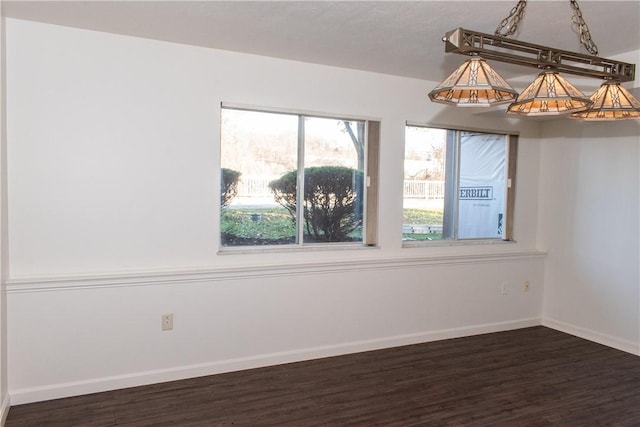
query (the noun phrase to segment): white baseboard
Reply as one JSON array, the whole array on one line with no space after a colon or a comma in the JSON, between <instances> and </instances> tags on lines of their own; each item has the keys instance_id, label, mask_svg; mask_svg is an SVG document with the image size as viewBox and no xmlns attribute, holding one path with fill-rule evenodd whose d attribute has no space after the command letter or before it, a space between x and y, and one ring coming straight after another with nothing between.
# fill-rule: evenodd
<instances>
[{"instance_id":1,"label":"white baseboard","mask_svg":"<svg viewBox=\"0 0 640 427\"><path fill-rule=\"evenodd\" d=\"M42 386L38 387L9 390L12 404L21 404L131 387L184 379L275 365L387 348L503 331L511 330L540 325L540 318L527 318L517 320L500 322L411 334L340 344L238 358L150 371Z\"/></svg>"},{"instance_id":2,"label":"white baseboard","mask_svg":"<svg viewBox=\"0 0 640 427\"><path fill-rule=\"evenodd\" d=\"M0 426L4 426L6 422L8 415L10 407L10 398L9 394L7 394L2 401L0 408Z\"/></svg>"},{"instance_id":3,"label":"white baseboard","mask_svg":"<svg viewBox=\"0 0 640 427\"><path fill-rule=\"evenodd\" d=\"M542 318L542 325L559 331L598 343L610 347L636 355L640 357L640 343L627 340L617 337L608 335L561 321L546 317Z\"/></svg>"}]
</instances>

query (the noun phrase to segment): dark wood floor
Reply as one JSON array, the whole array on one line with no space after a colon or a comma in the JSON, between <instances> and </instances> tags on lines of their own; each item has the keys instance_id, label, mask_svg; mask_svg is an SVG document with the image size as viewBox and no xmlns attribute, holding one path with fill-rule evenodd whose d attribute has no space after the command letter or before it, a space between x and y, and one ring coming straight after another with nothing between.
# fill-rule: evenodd
<instances>
[{"instance_id":1,"label":"dark wood floor","mask_svg":"<svg viewBox=\"0 0 640 427\"><path fill-rule=\"evenodd\" d=\"M238 372L11 407L6 426L203 426L226 425L252 426L263 425L288 426L410 426L414 425L537 426L640 426L640 358L543 327L525 329L429 343Z\"/></svg>"}]
</instances>

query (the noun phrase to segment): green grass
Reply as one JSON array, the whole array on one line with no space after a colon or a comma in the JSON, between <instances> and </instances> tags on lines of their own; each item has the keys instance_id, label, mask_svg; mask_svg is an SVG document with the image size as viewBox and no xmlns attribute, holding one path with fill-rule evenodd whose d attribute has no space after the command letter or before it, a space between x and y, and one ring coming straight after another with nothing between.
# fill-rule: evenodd
<instances>
[{"instance_id":1,"label":"green grass","mask_svg":"<svg viewBox=\"0 0 640 427\"><path fill-rule=\"evenodd\" d=\"M296 231L295 225L287 211L283 208L278 207L268 208L235 208L227 207L221 210L221 232L225 235L231 235L246 239L274 240L283 239L295 239ZM442 225L443 210L403 209L403 224L423 224ZM441 240L441 233L418 234L404 233L402 238L417 240ZM351 239L358 240L362 238L362 229L359 228L350 234Z\"/></svg>"},{"instance_id":2,"label":"green grass","mask_svg":"<svg viewBox=\"0 0 640 427\"><path fill-rule=\"evenodd\" d=\"M283 208L276 207L272 208L259 208L255 209L239 208L232 208L226 207L221 212L221 232L245 238L250 238L277 239L295 236L296 232L295 226L288 212Z\"/></svg>"},{"instance_id":3,"label":"green grass","mask_svg":"<svg viewBox=\"0 0 640 427\"><path fill-rule=\"evenodd\" d=\"M442 225L443 221L443 209L413 209L403 209L403 224L419 224ZM442 233L403 233L403 240L442 240Z\"/></svg>"},{"instance_id":4,"label":"green grass","mask_svg":"<svg viewBox=\"0 0 640 427\"><path fill-rule=\"evenodd\" d=\"M221 234L227 238L235 241L236 243L227 242L232 245L255 244L283 244L295 242L296 234L296 227L290 215L286 209L277 207L271 208L233 208L227 207L221 210ZM362 226L357 228L347 236L354 241L362 241Z\"/></svg>"},{"instance_id":5,"label":"green grass","mask_svg":"<svg viewBox=\"0 0 640 427\"><path fill-rule=\"evenodd\" d=\"M443 209L403 209L403 224L421 224L442 225L443 219Z\"/></svg>"}]
</instances>

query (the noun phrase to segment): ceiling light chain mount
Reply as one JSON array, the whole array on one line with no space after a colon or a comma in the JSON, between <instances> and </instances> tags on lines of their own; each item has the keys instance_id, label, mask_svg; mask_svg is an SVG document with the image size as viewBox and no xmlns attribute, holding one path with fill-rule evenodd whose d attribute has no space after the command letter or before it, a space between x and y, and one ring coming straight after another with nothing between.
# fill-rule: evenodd
<instances>
[{"instance_id":1,"label":"ceiling light chain mount","mask_svg":"<svg viewBox=\"0 0 640 427\"><path fill-rule=\"evenodd\" d=\"M513 35L517 31L519 22L521 21L524 16L525 9L527 4L526 0L519 0L518 4L514 6L507 17L502 20L496 29L494 33L497 36L507 37Z\"/></svg>"},{"instance_id":2,"label":"ceiling light chain mount","mask_svg":"<svg viewBox=\"0 0 640 427\"><path fill-rule=\"evenodd\" d=\"M572 18L573 23L578 26L579 34L580 41L587 51L596 57L598 54L598 49L596 45L593 41L588 27L582 15L582 13L576 0L570 0L570 3L574 11L574 14Z\"/></svg>"},{"instance_id":3,"label":"ceiling light chain mount","mask_svg":"<svg viewBox=\"0 0 640 427\"><path fill-rule=\"evenodd\" d=\"M590 54L583 54L516 40L505 37L515 33L524 15L527 0L520 0L508 16L500 22L493 35L460 28L450 31L443 37L445 52L468 55L472 57L429 93L431 101L458 106L490 106L510 103L507 113L528 116L544 116L570 114L572 118L588 120L612 120L640 118L640 103L620 83L634 80L635 64L597 57L598 51L576 0L569 0L574 13L572 23L578 27L580 42ZM534 81L519 95L484 59L531 67L543 70ZM591 97L587 97L562 77L560 72L587 77L607 80Z\"/></svg>"}]
</instances>

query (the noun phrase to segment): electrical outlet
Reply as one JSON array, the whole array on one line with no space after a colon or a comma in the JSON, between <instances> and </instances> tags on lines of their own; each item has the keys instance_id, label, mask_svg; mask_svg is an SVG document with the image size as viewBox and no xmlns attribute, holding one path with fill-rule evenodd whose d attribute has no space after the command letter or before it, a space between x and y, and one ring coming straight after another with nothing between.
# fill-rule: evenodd
<instances>
[{"instance_id":1,"label":"electrical outlet","mask_svg":"<svg viewBox=\"0 0 640 427\"><path fill-rule=\"evenodd\" d=\"M164 331L172 330L173 328L173 319L174 321L173 313L169 313L171 314L165 314L161 315L161 330Z\"/></svg>"},{"instance_id":2,"label":"electrical outlet","mask_svg":"<svg viewBox=\"0 0 640 427\"><path fill-rule=\"evenodd\" d=\"M524 292L528 292L530 288L530 284L529 281L526 281L524 284Z\"/></svg>"},{"instance_id":3,"label":"electrical outlet","mask_svg":"<svg viewBox=\"0 0 640 427\"><path fill-rule=\"evenodd\" d=\"M507 295L508 293L508 282L502 282L501 287L501 294L503 295Z\"/></svg>"}]
</instances>

